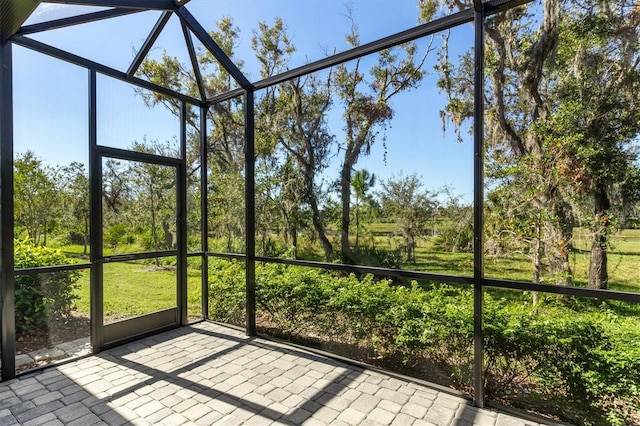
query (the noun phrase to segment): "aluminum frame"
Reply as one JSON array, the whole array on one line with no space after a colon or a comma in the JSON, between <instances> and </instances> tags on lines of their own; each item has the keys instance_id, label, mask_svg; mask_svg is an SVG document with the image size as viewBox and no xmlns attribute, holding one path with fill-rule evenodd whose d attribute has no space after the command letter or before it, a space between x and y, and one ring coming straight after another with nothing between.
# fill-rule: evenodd
<instances>
[{"instance_id":1,"label":"aluminum frame","mask_svg":"<svg viewBox=\"0 0 640 426\"><path fill-rule=\"evenodd\" d=\"M187 240L186 217L187 201L186 178L186 104L183 100L181 104L180 148L181 158L166 157L152 154L97 145L93 147L93 170L100 172L90 175L91 184L102 189L102 158L111 158L169 167L175 169L177 183L176 188L176 209L177 249L104 256L102 238L104 233L101 196L95 197L93 208L97 208L97 212L92 212L96 221L91 229L92 239L99 240L101 245L95 247L92 271L97 272L93 290L93 299L99 300L99 307L96 301L96 315L91 318L92 332L100 336L93 349L98 352L109 347L171 328L188 325L187 298ZM103 324L104 312L103 308L104 294L104 264L136 260L153 259L163 257L177 257L176 282L176 307L131 318L112 324Z\"/></svg>"},{"instance_id":2,"label":"aluminum frame","mask_svg":"<svg viewBox=\"0 0 640 426\"><path fill-rule=\"evenodd\" d=\"M116 8L102 11L64 18L48 21L41 23L24 26L19 29L16 33L16 35L25 35L56 29L63 28L80 24L92 22L141 12L141 10L133 9L120 9Z\"/></svg>"},{"instance_id":3,"label":"aluminum frame","mask_svg":"<svg viewBox=\"0 0 640 426\"><path fill-rule=\"evenodd\" d=\"M2 380L12 379L15 374L15 297L13 228L14 224L13 177L13 95L12 72L12 44L8 42L0 46L0 189L0 239L2 244L0 248L0 300L1 306L0 329L0 358L2 363L1 376Z\"/></svg>"},{"instance_id":4,"label":"aluminum frame","mask_svg":"<svg viewBox=\"0 0 640 426\"><path fill-rule=\"evenodd\" d=\"M135 58L126 73L128 79L132 78L135 74L149 52L162 31L165 27L171 17L172 13L171 11L164 11L154 26L151 32L139 50Z\"/></svg>"},{"instance_id":5,"label":"aluminum frame","mask_svg":"<svg viewBox=\"0 0 640 426\"><path fill-rule=\"evenodd\" d=\"M489 16L526 3L532 0L497 0L486 2L474 0L474 7L268 78L252 82L247 79L185 7L186 1L164 0L46 0L53 3L110 6L114 9L22 27L0 48L0 137L0 186L8 189L13 187L12 43L88 68L89 78L89 150L91 250L90 264L70 265L13 271L13 191L2 191L0 198L2 204L0 238L2 242L0 278L2 307L1 343L2 357L2 380L10 379L15 376L15 319L14 274L28 274L91 267L91 328L94 351L104 347L105 339L101 322L103 314L101 287L103 263L122 260L119 256L102 257L101 158L105 156L176 166L183 189L178 188L178 214L179 238L177 250L129 255L125 255L127 259L174 255L179 257L179 273L176 292L178 304L176 321L181 325L187 324L186 301L186 257L200 256L202 264L202 317L208 319L208 258L213 257L243 260L246 264L246 334L256 335L255 262L268 262L361 273L394 278L410 278L468 285L474 289L474 385L473 404L481 408L485 403L483 367L483 292L488 287L535 291L573 296L640 303L640 293L635 293L564 286L550 286L542 284L486 278L483 272L483 208L484 202L483 121L484 21ZM475 22L474 41L475 56L474 63L474 257L473 276L457 276L362 266L284 259L255 256L255 138L254 101L255 91L321 70L413 40L471 22ZM210 252L208 242L207 113L211 105L243 95L245 107L245 201L246 229L245 254L221 253ZM174 159L98 146L97 140L96 81L97 72L182 101L180 138L182 158ZM127 72L122 72L25 37L27 34L120 16L147 10L165 10ZM190 97L133 76L172 13L179 17L195 75L201 99ZM187 103L200 108L201 214L201 252L188 254L186 240L186 125ZM196 36L241 87L208 98L195 55L192 34Z\"/></svg>"},{"instance_id":6,"label":"aluminum frame","mask_svg":"<svg viewBox=\"0 0 640 426\"><path fill-rule=\"evenodd\" d=\"M474 0L474 105L473 130L474 152L474 235L473 239L474 277L474 331L473 346L474 350L473 379L474 390L473 397L474 406L484 408L485 398L483 368L484 340L483 329L483 283L484 273L483 262L484 252L483 248L484 210L484 84L484 21L485 13L481 0Z\"/></svg>"}]
</instances>

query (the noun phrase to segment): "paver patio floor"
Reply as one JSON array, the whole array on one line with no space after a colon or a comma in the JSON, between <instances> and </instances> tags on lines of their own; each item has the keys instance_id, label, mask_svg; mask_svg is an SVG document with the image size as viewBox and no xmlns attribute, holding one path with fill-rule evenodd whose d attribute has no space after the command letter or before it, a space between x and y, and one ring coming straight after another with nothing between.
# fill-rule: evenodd
<instances>
[{"instance_id":1,"label":"paver patio floor","mask_svg":"<svg viewBox=\"0 0 640 426\"><path fill-rule=\"evenodd\" d=\"M373 371L352 366L286 345L259 338L251 338L234 329L207 322L167 332L105 351L100 354L0 383L0 425L90 425L94 424L241 425L299 424L312 425L449 425L454 426L479 425L533 425L537 424L491 410L474 408L464 399Z\"/></svg>"}]
</instances>

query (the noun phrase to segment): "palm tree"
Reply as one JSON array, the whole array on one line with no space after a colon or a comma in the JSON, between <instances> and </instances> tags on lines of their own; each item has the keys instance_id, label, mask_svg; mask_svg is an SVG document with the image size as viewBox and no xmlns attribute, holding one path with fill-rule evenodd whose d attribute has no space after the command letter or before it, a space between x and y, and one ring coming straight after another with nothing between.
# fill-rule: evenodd
<instances>
[{"instance_id":1,"label":"palm tree","mask_svg":"<svg viewBox=\"0 0 640 426\"><path fill-rule=\"evenodd\" d=\"M361 201L365 198L367 191L375 185L375 174L371 173L366 169L362 169L355 172L351 184L355 194L355 214L356 236L355 244L358 248L359 240L359 231L360 227L359 218L359 209Z\"/></svg>"}]
</instances>

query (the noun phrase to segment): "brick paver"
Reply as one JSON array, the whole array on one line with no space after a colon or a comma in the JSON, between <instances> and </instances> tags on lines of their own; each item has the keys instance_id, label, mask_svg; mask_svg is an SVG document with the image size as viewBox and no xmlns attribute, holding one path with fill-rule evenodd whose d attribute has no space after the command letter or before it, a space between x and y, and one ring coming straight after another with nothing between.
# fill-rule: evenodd
<instances>
[{"instance_id":1,"label":"brick paver","mask_svg":"<svg viewBox=\"0 0 640 426\"><path fill-rule=\"evenodd\" d=\"M236 330L212 323L202 322L105 351L100 354L0 383L0 425L30 424L85 425L165 424L169 425L190 424L204 425L225 424L268 425L272 424L337 425L423 425L534 426L538 424L503 413L471 407L467 400L373 371L365 370L279 343L248 337Z\"/></svg>"}]
</instances>

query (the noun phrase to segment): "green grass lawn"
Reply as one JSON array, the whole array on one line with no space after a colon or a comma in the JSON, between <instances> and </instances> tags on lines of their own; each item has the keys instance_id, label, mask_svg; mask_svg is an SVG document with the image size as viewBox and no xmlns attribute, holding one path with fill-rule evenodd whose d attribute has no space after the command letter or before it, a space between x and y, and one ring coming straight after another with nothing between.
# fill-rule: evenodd
<instances>
[{"instance_id":1,"label":"green grass lawn","mask_svg":"<svg viewBox=\"0 0 640 426\"><path fill-rule=\"evenodd\" d=\"M176 306L176 292L177 274L174 266L156 266L152 263L140 261L108 263L104 267L104 321L107 323L158 311ZM188 269L187 281L188 289L188 312L190 317L195 318L200 317L201 303L201 277L199 262ZM84 273L78 283L76 308L87 315L90 311L90 292L89 273Z\"/></svg>"},{"instance_id":2,"label":"green grass lawn","mask_svg":"<svg viewBox=\"0 0 640 426\"><path fill-rule=\"evenodd\" d=\"M104 309L106 322L144 314L176 306L176 271L171 265L158 268L148 261L108 263L104 267ZM624 230L613 237L609 257L609 289L634 292L640 291L640 230ZM425 237L419 241L416 251L416 261L404 264L405 269L463 276L473 276L473 253L454 253L439 251L435 245L433 237ZM485 260L485 277L530 281L533 273L530 258L521 254L513 254L495 259L487 256ZM570 258L575 285L586 286L589 259L588 243L583 231L577 229L574 243L575 249ZM201 302L200 261L191 258L188 273L188 296L189 316L195 318L200 316ZM374 242L377 247L394 249L400 245L401 238L389 235L392 230L391 224L376 224L374 235L363 241ZM85 272L79 282L77 309L89 313L89 274ZM303 243L298 251L299 257L310 260L323 260L322 252L318 246L302 239ZM82 246L60 246L59 249L72 258L74 262L88 262L82 255Z\"/></svg>"},{"instance_id":3,"label":"green grass lawn","mask_svg":"<svg viewBox=\"0 0 640 426\"><path fill-rule=\"evenodd\" d=\"M609 289L621 291L640 292L640 230L623 230L612 237L608 257L609 279ZM416 262L403 263L403 269L461 276L473 276L473 253L455 253L439 250L435 244L435 238L429 236L419 239L416 249ZM495 258L486 254L484 264L484 275L489 278L530 281L533 275L533 267L530 257L520 253L511 253ZM586 286L588 273L590 248L585 231L579 229L575 230L574 249L570 256L570 261L576 286ZM381 223L372 225L374 237L360 239L369 244L374 243L378 248L394 249L402 245L402 238L392 235L393 224ZM320 247L308 243L297 251L301 258L308 260L323 260Z\"/></svg>"}]
</instances>

